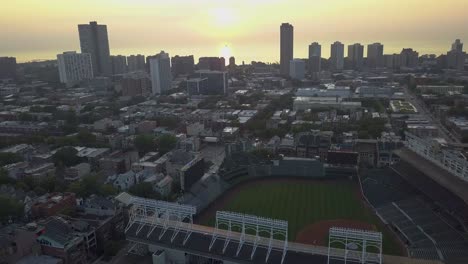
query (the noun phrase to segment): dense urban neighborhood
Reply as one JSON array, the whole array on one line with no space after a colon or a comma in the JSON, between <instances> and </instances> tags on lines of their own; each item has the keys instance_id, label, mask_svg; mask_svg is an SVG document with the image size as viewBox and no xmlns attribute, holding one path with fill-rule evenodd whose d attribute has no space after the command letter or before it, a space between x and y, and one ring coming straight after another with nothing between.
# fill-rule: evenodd
<instances>
[{"instance_id":1,"label":"dense urban neighborhood","mask_svg":"<svg viewBox=\"0 0 468 264\"><path fill-rule=\"evenodd\" d=\"M326 59L321 56L321 45L315 42L309 45L309 58L294 58L292 51L293 25L281 24L281 63L239 62L233 57L200 57L197 64L193 55L170 55L163 51L152 56L134 55L111 55L106 26L92 22L78 26L81 52L62 52L53 60L18 63L11 57L0 57L0 263L249 263L328 263L325 249L330 238L342 238L341 231L327 221L341 221L337 227L363 229L373 233L358 233L357 238L371 241L374 233L379 234L380 263L468 263L468 211L466 187L468 183L468 58L459 39L442 55L419 54L416 47L403 49L399 54L384 54L383 43L368 44L366 58L361 44L348 45L348 56L344 57L344 44L336 42L331 45L331 57ZM259 240L259 222L271 227L271 241L255 252ZM318 221L326 233L305 229ZM257 228L257 240L244 230L249 225ZM287 236L278 248L277 233ZM287 220L286 225L260 217ZM239 232L239 237L229 238L231 232Z\"/></svg>"}]
</instances>

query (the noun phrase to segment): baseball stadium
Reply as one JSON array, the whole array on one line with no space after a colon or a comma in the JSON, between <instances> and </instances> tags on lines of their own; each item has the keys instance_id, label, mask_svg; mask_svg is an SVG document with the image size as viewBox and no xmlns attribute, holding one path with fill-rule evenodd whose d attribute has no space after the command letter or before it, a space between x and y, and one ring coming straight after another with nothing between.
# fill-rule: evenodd
<instances>
[{"instance_id":1,"label":"baseball stadium","mask_svg":"<svg viewBox=\"0 0 468 264\"><path fill-rule=\"evenodd\" d=\"M466 190L468 184L461 174L466 170L449 170L462 166L448 166L449 160L438 162L427 157L427 149L434 144L408 135L408 141L403 149L397 151L391 166L371 169L358 168L359 153L342 151L327 151L327 160L281 156L273 161L260 158L248 152L229 152L216 174L210 175L195 184L180 203L173 204L133 197L122 198L130 205L130 220L126 230L127 239L136 245L147 245L154 253L153 259L185 259L185 263L397 263L440 263L457 264L468 263L468 240L466 233L468 211Z\"/></svg>"}]
</instances>

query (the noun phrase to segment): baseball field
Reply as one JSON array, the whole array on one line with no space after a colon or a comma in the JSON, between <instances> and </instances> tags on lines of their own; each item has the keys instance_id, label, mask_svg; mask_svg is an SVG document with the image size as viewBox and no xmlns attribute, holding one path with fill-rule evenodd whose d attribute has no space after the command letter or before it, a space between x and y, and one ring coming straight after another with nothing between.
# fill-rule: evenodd
<instances>
[{"instance_id":1,"label":"baseball field","mask_svg":"<svg viewBox=\"0 0 468 264\"><path fill-rule=\"evenodd\" d=\"M402 255L402 247L396 238L392 235L372 212L370 208L366 207L360 195L358 184L351 181L324 181L268 179L269 180L257 180L239 184L225 194L199 216L198 222L209 225L215 226L215 211L228 211L279 219L288 221L289 229L288 240L311 244L326 245L328 240L328 231L331 226L373 230L383 232L384 238L383 246L385 254Z\"/></svg>"}]
</instances>

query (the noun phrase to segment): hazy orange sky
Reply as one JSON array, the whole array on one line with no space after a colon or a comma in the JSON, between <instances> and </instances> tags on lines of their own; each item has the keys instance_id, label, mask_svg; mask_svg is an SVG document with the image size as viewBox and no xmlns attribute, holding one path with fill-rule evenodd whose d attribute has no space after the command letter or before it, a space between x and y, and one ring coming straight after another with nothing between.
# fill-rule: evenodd
<instances>
[{"instance_id":1,"label":"hazy orange sky","mask_svg":"<svg viewBox=\"0 0 468 264\"><path fill-rule=\"evenodd\" d=\"M227 44L238 62L256 60L274 62L279 60L279 27L282 22L292 23L295 28L295 43L294 57L307 57L307 45L317 40L322 46L322 57L329 57L330 43L338 40L346 44L381 42L385 45L384 53L400 52L403 47L411 47L422 53L445 53L456 37L468 42L468 0L285 0L16 0L3 0L1 5L0 28L0 56L15 56L20 61L55 58L56 53L79 49L77 25L94 21L108 26L111 54L154 54L163 49L172 55L219 56L223 47Z\"/></svg>"}]
</instances>

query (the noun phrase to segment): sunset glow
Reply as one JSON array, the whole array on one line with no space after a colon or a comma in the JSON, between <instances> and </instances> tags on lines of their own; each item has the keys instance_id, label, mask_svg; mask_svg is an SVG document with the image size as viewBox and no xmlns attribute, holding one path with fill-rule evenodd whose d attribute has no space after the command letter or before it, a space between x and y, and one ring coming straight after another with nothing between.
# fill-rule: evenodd
<instances>
[{"instance_id":1,"label":"sunset glow","mask_svg":"<svg viewBox=\"0 0 468 264\"><path fill-rule=\"evenodd\" d=\"M276 0L272 1L224 0L220 1L204 0L174 0L170 1L152 0L86 0L74 1L52 0L15 0L2 3L0 55L16 56L19 61L54 58L57 53L68 50L79 50L77 28L78 24L96 20L108 26L111 50L112 54L128 55L139 51L151 55L161 50L165 50L172 54L216 55L220 43L229 42L237 51L235 55L241 60L261 60L273 62L278 60L278 51L279 25L283 22L289 22L295 25L295 57L305 57L307 53L307 45L314 41L318 41L324 46L323 53L325 57L329 56L329 44L337 40L346 44L358 42L367 43L378 41L384 43L386 53L399 52L404 47L417 47L421 53L441 53L447 51L452 40L459 37L462 41L468 42L468 32L465 27L468 23L466 0L429 1L423 0L395 0L391 1L359 0Z\"/></svg>"}]
</instances>

